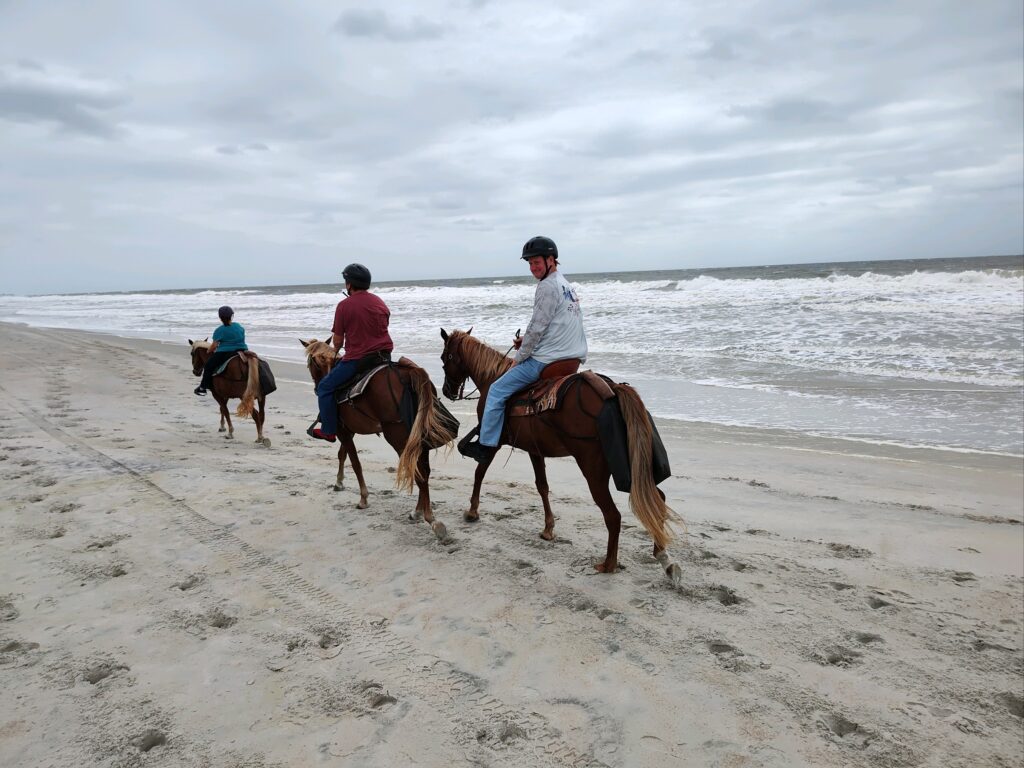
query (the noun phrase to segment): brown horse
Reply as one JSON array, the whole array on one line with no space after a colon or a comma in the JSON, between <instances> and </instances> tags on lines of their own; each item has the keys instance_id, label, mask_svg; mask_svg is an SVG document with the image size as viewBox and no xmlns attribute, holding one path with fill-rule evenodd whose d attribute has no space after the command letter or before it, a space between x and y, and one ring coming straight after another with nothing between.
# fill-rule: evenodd
<instances>
[{"instance_id":1,"label":"brown horse","mask_svg":"<svg viewBox=\"0 0 1024 768\"><path fill-rule=\"evenodd\" d=\"M545 522L541 537L549 541L554 538L554 520L549 501L544 458L572 456L582 471L594 500L602 512L608 533L606 558L595 566L598 572L611 573L616 570L621 517L609 489L610 470L599 439L597 418L603 403L599 394L581 378L570 383L561 408L533 416L509 416L505 423L505 442L528 453L534 468L537 489L543 503ZM613 384L612 389L617 398L627 429L631 475L630 508L654 540L654 555L676 584L682 575L678 565L669 561L666 549L673 536L669 524L680 520L666 504L664 495L654 482L652 470L653 432L646 409L637 392L627 384ZM477 418L482 418L486 394L491 384L511 366L511 359L464 332L456 330L449 334L441 328L444 345L442 360L445 377L442 393L452 400L458 399L468 377L481 390ZM479 520L480 487L493 457L477 466L469 510L463 517L468 521Z\"/></svg>"},{"instance_id":2,"label":"brown horse","mask_svg":"<svg viewBox=\"0 0 1024 768\"><path fill-rule=\"evenodd\" d=\"M355 434L382 434L399 455L395 481L396 487L411 492L415 483L419 492L416 508L408 517L414 521L421 514L438 538L443 540L448 535L445 526L434 518L429 497L429 447L451 442L451 437L440 423L433 407L435 392L428 373L420 367L406 361L388 367L374 376L358 399L338 405L340 449L338 454L339 466L336 489L342 489L345 455L349 457L360 488L360 501L356 508L366 508L368 492L353 439ZM337 352L330 344L313 339L306 341L299 339L306 350L308 368L316 386L337 362ZM410 430L402 420L399 406L403 392L408 387L416 394L417 410Z\"/></svg>"},{"instance_id":3,"label":"brown horse","mask_svg":"<svg viewBox=\"0 0 1024 768\"><path fill-rule=\"evenodd\" d=\"M255 442L270 448L271 440L263 436L263 427L265 419L265 397L260 387L258 368L258 360L254 357L249 358L247 365L235 355L228 363L223 373L213 378L211 393L219 405L221 418L218 432L225 432L225 420L227 425L227 439L233 439L233 427L227 405L229 399L242 398L235 414L244 418L251 415L257 427L257 438ZM209 342L189 340L194 376L201 376L206 362L209 357ZM258 410L254 408L254 404L258 404Z\"/></svg>"}]
</instances>

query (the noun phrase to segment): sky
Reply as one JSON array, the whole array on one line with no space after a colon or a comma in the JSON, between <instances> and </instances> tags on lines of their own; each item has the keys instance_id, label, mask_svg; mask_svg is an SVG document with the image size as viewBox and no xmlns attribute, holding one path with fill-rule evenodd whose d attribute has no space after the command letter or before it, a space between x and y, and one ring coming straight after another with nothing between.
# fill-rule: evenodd
<instances>
[{"instance_id":1,"label":"sky","mask_svg":"<svg viewBox=\"0 0 1024 768\"><path fill-rule=\"evenodd\" d=\"M1024 252L1024 13L1020 0L766 2L419 0L415 3L277 2L0 0L0 294L338 282L344 264L362 261L382 280L527 274L519 256L523 242L540 233L556 239L566 273L852 260L1012 254Z\"/></svg>"}]
</instances>

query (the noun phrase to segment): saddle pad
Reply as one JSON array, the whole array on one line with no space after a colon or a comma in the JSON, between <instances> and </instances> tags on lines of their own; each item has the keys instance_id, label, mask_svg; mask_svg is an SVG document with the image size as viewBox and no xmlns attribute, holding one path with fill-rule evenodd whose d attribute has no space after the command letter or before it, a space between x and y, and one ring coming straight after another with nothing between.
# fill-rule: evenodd
<instances>
[{"instance_id":1,"label":"saddle pad","mask_svg":"<svg viewBox=\"0 0 1024 768\"><path fill-rule=\"evenodd\" d=\"M508 410L508 416L532 416L550 410L557 410L561 405L564 394L571 383L577 379L583 379L604 401L616 396L604 377L589 370L556 378L542 379L516 394L512 400Z\"/></svg>"},{"instance_id":2,"label":"saddle pad","mask_svg":"<svg viewBox=\"0 0 1024 768\"><path fill-rule=\"evenodd\" d=\"M238 351L235 356L230 357L221 364L213 374L213 376L221 375L229 364L237 357L241 361L244 366L248 366L246 355L245 357L244 351Z\"/></svg>"},{"instance_id":3,"label":"saddle pad","mask_svg":"<svg viewBox=\"0 0 1024 768\"><path fill-rule=\"evenodd\" d=\"M391 363L383 363L372 368L358 379L350 386L343 387L337 392L336 401L339 404L350 401L362 394L373 376L381 370L389 367Z\"/></svg>"}]
</instances>

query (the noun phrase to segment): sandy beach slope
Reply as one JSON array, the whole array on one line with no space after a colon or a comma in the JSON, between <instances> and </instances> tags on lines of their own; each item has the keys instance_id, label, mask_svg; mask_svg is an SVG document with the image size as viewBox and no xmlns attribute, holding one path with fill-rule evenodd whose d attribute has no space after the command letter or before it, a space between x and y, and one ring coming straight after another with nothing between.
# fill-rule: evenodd
<instances>
[{"instance_id":1,"label":"sandy beach slope","mask_svg":"<svg viewBox=\"0 0 1024 768\"><path fill-rule=\"evenodd\" d=\"M527 457L503 452L486 482L479 524L463 522L474 465L456 454L433 456L432 497L451 538L439 542L424 524L407 520L415 500L393 489L395 455L380 437L357 440L371 490L369 509L357 510L353 483L336 493L334 449L303 434L315 408L310 381L302 365L275 364L280 389L268 399L270 449L256 445L253 423L236 420L236 440L218 434L214 402L195 398L186 346L1 325L0 353L0 766L615 766L1019 766L1024 752L1024 552L1021 460L1009 457L879 446L776 432L661 422L675 473L662 487L688 526L671 551L684 574L678 587L666 580L622 494L615 494L625 521L617 575L593 573L606 541L603 522L571 460L549 460L557 540L541 541L542 516ZM465 430L471 423L467 405L458 405Z\"/></svg>"}]
</instances>

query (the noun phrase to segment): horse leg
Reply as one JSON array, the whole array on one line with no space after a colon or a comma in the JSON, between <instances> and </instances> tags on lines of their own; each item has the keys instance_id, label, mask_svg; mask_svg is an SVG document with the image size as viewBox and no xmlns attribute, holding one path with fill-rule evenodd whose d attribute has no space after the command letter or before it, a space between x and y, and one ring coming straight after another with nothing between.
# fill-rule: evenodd
<instances>
[{"instance_id":1,"label":"horse leg","mask_svg":"<svg viewBox=\"0 0 1024 768\"><path fill-rule=\"evenodd\" d=\"M425 522L429 524L437 539L444 541L447 537L447 531L445 525L434 518L429 495L429 477L430 473L429 458L429 449L422 447L418 461L418 473L420 477L416 482L419 493L417 504L417 513L422 514Z\"/></svg>"},{"instance_id":2,"label":"horse leg","mask_svg":"<svg viewBox=\"0 0 1024 768\"><path fill-rule=\"evenodd\" d=\"M339 450L339 485L341 485L341 477L343 470L343 465L344 457L342 450L346 452L351 462L352 468L357 480L359 487L360 499L356 506L357 509L366 509L368 506L368 489L365 483L360 460L354 442L354 438L352 433L342 432L341 437L343 448Z\"/></svg>"},{"instance_id":3,"label":"horse leg","mask_svg":"<svg viewBox=\"0 0 1024 768\"><path fill-rule=\"evenodd\" d=\"M671 561L666 549L659 547L656 542L653 547L653 556L660 564L674 585L678 586L681 582L682 578L682 568L676 563ZM659 488L656 489L663 502L666 500L665 493Z\"/></svg>"},{"instance_id":4,"label":"horse leg","mask_svg":"<svg viewBox=\"0 0 1024 768\"><path fill-rule=\"evenodd\" d=\"M496 454L492 454L483 461L478 464L474 476L474 484L470 502L470 508L464 515L464 520L468 522L477 522L479 519L479 510L480 494L483 480Z\"/></svg>"},{"instance_id":5,"label":"horse leg","mask_svg":"<svg viewBox=\"0 0 1024 768\"><path fill-rule=\"evenodd\" d=\"M333 487L335 492L344 490L344 473L345 459L348 453L344 437L342 437L338 451L338 469L336 481Z\"/></svg>"},{"instance_id":6,"label":"horse leg","mask_svg":"<svg viewBox=\"0 0 1024 768\"><path fill-rule=\"evenodd\" d=\"M225 435L225 439L233 439L233 424L232 424L229 411L227 407L228 400L217 398L220 407L222 423L222 425L226 419L227 427L227 435Z\"/></svg>"},{"instance_id":7,"label":"horse leg","mask_svg":"<svg viewBox=\"0 0 1024 768\"><path fill-rule=\"evenodd\" d=\"M544 529L540 534L541 538L550 541L554 539L554 519L549 500L549 492L544 457L536 454L530 453L530 458L534 468L536 486L542 501L544 512Z\"/></svg>"},{"instance_id":8,"label":"horse leg","mask_svg":"<svg viewBox=\"0 0 1024 768\"><path fill-rule=\"evenodd\" d=\"M263 436L263 428L265 421L265 398L262 397L258 399L258 412L254 407L253 414L253 418L256 423L257 431L257 438L255 442L270 448L270 439Z\"/></svg>"},{"instance_id":9,"label":"horse leg","mask_svg":"<svg viewBox=\"0 0 1024 768\"><path fill-rule=\"evenodd\" d=\"M618 543L621 525L621 516L610 493L609 486L610 472L606 464L602 467L598 465L596 461L587 461L580 457L575 457L587 481L592 497L601 510L608 533L608 540L605 560L595 565L596 571L604 573L614 573L617 568L617 555Z\"/></svg>"},{"instance_id":10,"label":"horse leg","mask_svg":"<svg viewBox=\"0 0 1024 768\"><path fill-rule=\"evenodd\" d=\"M434 519L429 496L429 451L425 446L421 451L417 462L418 476L416 482L418 493L417 505L413 512L409 513L409 520L416 521L421 514L425 520L431 527L437 538L442 540L447 537L447 531L443 523ZM402 423L384 425L383 434L385 438L398 454L402 454L409 436L408 431Z\"/></svg>"}]
</instances>

